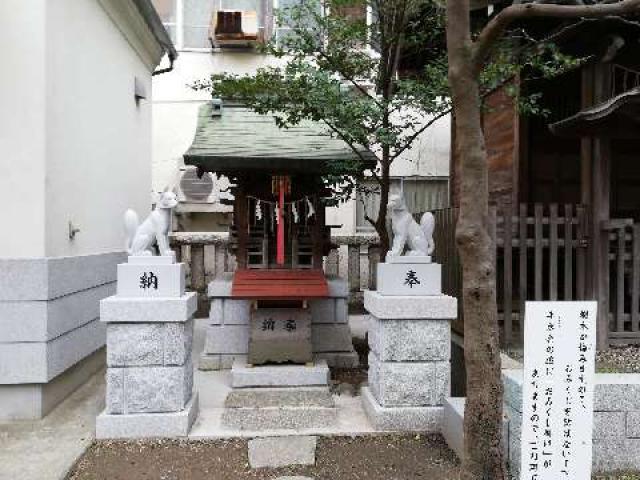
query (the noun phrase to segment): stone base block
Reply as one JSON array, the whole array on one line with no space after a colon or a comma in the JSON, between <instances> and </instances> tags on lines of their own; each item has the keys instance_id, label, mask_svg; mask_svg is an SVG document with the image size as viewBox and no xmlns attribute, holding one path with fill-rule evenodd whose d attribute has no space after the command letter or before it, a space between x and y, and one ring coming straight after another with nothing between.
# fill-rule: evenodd
<instances>
[{"instance_id":1,"label":"stone base block","mask_svg":"<svg viewBox=\"0 0 640 480\"><path fill-rule=\"evenodd\" d=\"M251 317L251 301L227 298L218 298L211 298L210 307L209 320L212 325L248 325Z\"/></svg>"},{"instance_id":2,"label":"stone base block","mask_svg":"<svg viewBox=\"0 0 640 480\"><path fill-rule=\"evenodd\" d=\"M453 297L445 295L423 296L385 296L376 291L368 290L364 292L364 307L370 314L380 319L452 319L457 318L457 312L458 300Z\"/></svg>"},{"instance_id":3,"label":"stone base block","mask_svg":"<svg viewBox=\"0 0 640 480\"><path fill-rule=\"evenodd\" d=\"M369 345L371 349L381 361L448 361L451 357L451 337L450 320L446 319L441 320L431 319L407 320L381 320L371 315L369 324L368 337Z\"/></svg>"},{"instance_id":4,"label":"stone base block","mask_svg":"<svg viewBox=\"0 0 640 480\"><path fill-rule=\"evenodd\" d=\"M198 369L202 371L210 371L227 370L231 369L236 360L243 364L247 365L247 355L219 355L203 353L200 357L198 364Z\"/></svg>"},{"instance_id":5,"label":"stone base block","mask_svg":"<svg viewBox=\"0 0 640 480\"><path fill-rule=\"evenodd\" d=\"M312 324L312 343L314 353L331 352L349 352L353 351L352 337L350 328L348 324Z\"/></svg>"},{"instance_id":6,"label":"stone base block","mask_svg":"<svg viewBox=\"0 0 640 480\"><path fill-rule=\"evenodd\" d=\"M30 384L0 385L0 422L20 420L37 420L44 417L68 396L104 367L105 363L105 349L101 348L46 384Z\"/></svg>"},{"instance_id":7,"label":"stone base block","mask_svg":"<svg viewBox=\"0 0 640 480\"><path fill-rule=\"evenodd\" d=\"M47 383L74 365L103 347L105 343L106 331L106 326L96 319L84 325L47 342L34 342L0 343L0 384L42 384Z\"/></svg>"},{"instance_id":8,"label":"stone base block","mask_svg":"<svg viewBox=\"0 0 640 480\"><path fill-rule=\"evenodd\" d=\"M186 322L174 323L141 323L127 324L121 323L107 324L107 363L109 367L138 366L177 366L184 365L191 353L193 337L193 319Z\"/></svg>"},{"instance_id":9,"label":"stone base block","mask_svg":"<svg viewBox=\"0 0 640 480\"><path fill-rule=\"evenodd\" d=\"M369 387L377 402L386 407L417 406L443 406L445 397L450 395L450 365L449 361L427 362L381 362L374 353L369 353Z\"/></svg>"},{"instance_id":10,"label":"stone base block","mask_svg":"<svg viewBox=\"0 0 640 480\"><path fill-rule=\"evenodd\" d=\"M120 297L141 297L145 298L168 297L181 297L185 291L185 267L183 263L173 264L156 264L126 263L118 265L117 276L117 295Z\"/></svg>"},{"instance_id":11,"label":"stone base block","mask_svg":"<svg viewBox=\"0 0 640 480\"><path fill-rule=\"evenodd\" d=\"M230 393L225 401L225 409L222 416L222 423L226 428L259 431L265 430L284 429L325 428L333 426L337 420L337 411L328 387L298 387L294 388L264 388L235 390Z\"/></svg>"},{"instance_id":12,"label":"stone base block","mask_svg":"<svg viewBox=\"0 0 640 480\"><path fill-rule=\"evenodd\" d=\"M94 288L90 288L47 301L20 301L0 302L0 343L35 342L45 342L50 341L76 329L101 316L99 306L101 300L114 294L116 289L115 281Z\"/></svg>"},{"instance_id":13,"label":"stone base block","mask_svg":"<svg viewBox=\"0 0 640 480\"><path fill-rule=\"evenodd\" d=\"M113 296L100 301L100 311L101 321L105 323L152 323L183 322L192 318L197 308L197 292L189 292L177 298L124 298Z\"/></svg>"},{"instance_id":14,"label":"stone base block","mask_svg":"<svg viewBox=\"0 0 640 480\"><path fill-rule=\"evenodd\" d=\"M284 365L248 367L245 363L238 361L235 362L232 369L232 388L260 387L284 387L328 385L330 374L327 362L322 360L310 366L302 365Z\"/></svg>"},{"instance_id":15,"label":"stone base block","mask_svg":"<svg viewBox=\"0 0 640 480\"><path fill-rule=\"evenodd\" d=\"M193 369L191 359L185 365L168 367L145 367L111 368L107 369L106 412L112 414L155 413L173 412L182 410L189 401L193 386Z\"/></svg>"},{"instance_id":16,"label":"stone base block","mask_svg":"<svg viewBox=\"0 0 640 480\"><path fill-rule=\"evenodd\" d=\"M358 355L354 350L349 352L330 352L316 353L314 356L315 361L323 360L327 362L328 366L332 368L342 368L346 369L357 368L360 364Z\"/></svg>"},{"instance_id":17,"label":"stone base block","mask_svg":"<svg viewBox=\"0 0 640 480\"><path fill-rule=\"evenodd\" d=\"M449 447L453 450L460 459L463 457L464 445L464 430L463 426L464 420L464 412L465 398L456 398L450 397L445 400L442 434Z\"/></svg>"},{"instance_id":18,"label":"stone base block","mask_svg":"<svg viewBox=\"0 0 640 480\"><path fill-rule=\"evenodd\" d=\"M331 324L335 323L344 324L348 323L348 298L329 298L325 299L311 300L309 303L312 316L312 323L317 324Z\"/></svg>"},{"instance_id":19,"label":"stone base block","mask_svg":"<svg viewBox=\"0 0 640 480\"><path fill-rule=\"evenodd\" d=\"M208 325L206 331L206 335L204 353L217 355L220 354L247 355L249 342L249 325Z\"/></svg>"},{"instance_id":20,"label":"stone base block","mask_svg":"<svg viewBox=\"0 0 640 480\"><path fill-rule=\"evenodd\" d=\"M430 433L437 433L441 432L443 420L443 406L431 407L382 407L373 396L367 386L361 389L363 405L369 419L376 430L383 431L412 431Z\"/></svg>"},{"instance_id":21,"label":"stone base block","mask_svg":"<svg viewBox=\"0 0 640 480\"><path fill-rule=\"evenodd\" d=\"M442 295L442 269L441 265L434 263L380 263L377 268L377 290L381 295L390 296L421 296Z\"/></svg>"},{"instance_id":22,"label":"stone base block","mask_svg":"<svg viewBox=\"0 0 640 480\"><path fill-rule=\"evenodd\" d=\"M466 398L462 397L450 397L445 400L444 409L444 414L442 430L442 434L450 448L454 451L459 458L462 459L464 448L464 431L463 427ZM504 445L507 446L509 439L509 420L506 416L503 421L503 429L502 440Z\"/></svg>"},{"instance_id":23,"label":"stone base block","mask_svg":"<svg viewBox=\"0 0 640 480\"><path fill-rule=\"evenodd\" d=\"M162 437L174 438L187 436L193 423L197 416L199 409L198 394L194 392L189 402L182 411L162 413L144 413L120 415L110 414L105 411L96 417L96 439Z\"/></svg>"}]
</instances>

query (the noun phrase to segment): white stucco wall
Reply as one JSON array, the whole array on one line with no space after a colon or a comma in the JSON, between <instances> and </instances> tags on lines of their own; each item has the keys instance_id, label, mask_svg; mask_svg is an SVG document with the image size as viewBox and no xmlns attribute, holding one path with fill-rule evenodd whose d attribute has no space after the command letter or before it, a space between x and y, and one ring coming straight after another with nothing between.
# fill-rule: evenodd
<instances>
[{"instance_id":1,"label":"white stucco wall","mask_svg":"<svg viewBox=\"0 0 640 480\"><path fill-rule=\"evenodd\" d=\"M0 5L0 43L3 47L3 65L0 71L0 191L3 197L0 203L0 220L3 226L0 236L0 256L39 256L44 254L45 174L45 57L46 43L45 38L46 0L1 0Z\"/></svg>"},{"instance_id":2,"label":"white stucco wall","mask_svg":"<svg viewBox=\"0 0 640 480\"><path fill-rule=\"evenodd\" d=\"M151 73L122 33L96 0L57 0L47 3L47 28L46 89L47 101L46 176L46 256L60 256L99 253L123 249L124 240L121 219L126 208L133 207L142 216L150 210L149 194L151 187L151 98L136 105L134 97L134 80L137 75L145 84L150 98L151 94ZM74 241L68 239L68 221L77 225L81 230Z\"/></svg>"},{"instance_id":3,"label":"white stucco wall","mask_svg":"<svg viewBox=\"0 0 640 480\"><path fill-rule=\"evenodd\" d=\"M143 216L150 210L151 170L151 69L126 38L120 24L116 24L98 0L1 0L0 5L0 41L4 48L3 68L0 75L0 186L4 199L0 204L0 218L6 228L0 236L0 257L72 256L123 250L122 214L127 207L134 207ZM146 84L149 100L136 104L134 97L134 80L137 75ZM69 238L69 220L81 230L72 242Z\"/></svg>"}]
</instances>

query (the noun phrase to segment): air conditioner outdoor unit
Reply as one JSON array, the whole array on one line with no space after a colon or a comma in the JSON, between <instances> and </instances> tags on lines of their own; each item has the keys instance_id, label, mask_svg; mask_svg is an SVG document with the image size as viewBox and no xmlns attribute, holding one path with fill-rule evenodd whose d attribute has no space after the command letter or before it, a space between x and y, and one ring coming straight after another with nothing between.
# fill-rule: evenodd
<instances>
[{"instance_id":1,"label":"air conditioner outdoor unit","mask_svg":"<svg viewBox=\"0 0 640 480\"><path fill-rule=\"evenodd\" d=\"M227 178L222 176L218 177L214 174L207 172L199 179L196 167L183 167L179 174L178 200L182 203L201 204L218 204L223 200L233 198L227 190L229 186L229 182Z\"/></svg>"},{"instance_id":2,"label":"air conditioner outdoor unit","mask_svg":"<svg viewBox=\"0 0 640 480\"><path fill-rule=\"evenodd\" d=\"M236 46L249 45L258 40L259 29L257 12L250 10L241 11L229 10L219 10L214 12L212 17L209 35L212 45L217 46Z\"/></svg>"}]
</instances>

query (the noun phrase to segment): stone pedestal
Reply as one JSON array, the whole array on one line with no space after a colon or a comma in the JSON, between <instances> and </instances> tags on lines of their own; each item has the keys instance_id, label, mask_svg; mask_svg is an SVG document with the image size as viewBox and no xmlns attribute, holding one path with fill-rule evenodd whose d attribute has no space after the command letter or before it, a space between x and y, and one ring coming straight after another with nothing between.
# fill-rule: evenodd
<instances>
[{"instance_id":1,"label":"stone pedestal","mask_svg":"<svg viewBox=\"0 0 640 480\"><path fill-rule=\"evenodd\" d=\"M193 392L193 366L192 362L193 318L197 305L196 293L184 293L184 265L173 263L172 257L130 257L129 263L118 266L118 294L101 301L101 321L107 324L107 370L106 409L97 417L96 438L174 437L187 435L198 411L198 397Z\"/></svg>"},{"instance_id":2,"label":"stone pedestal","mask_svg":"<svg viewBox=\"0 0 640 480\"><path fill-rule=\"evenodd\" d=\"M211 302L209 321L206 331L205 347L199 362L199 369L207 370L231 369L236 359L248 364L247 356L249 349L251 309L251 301L232 298L231 293L233 274L227 274L217 278L209 284L208 292ZM337 278L327 278L329 289L329 297L325 299L316 299L308 301L311 315L311 342L314 360L325 360L330 367L351 368L358 366L359 360L353 347L348 319L348 287L344 280Z\"/></svg>"},{"instance_id":3,"label":"stone pedestal","mask_svg":"<svg viewBox=\"0 0 640 480\"><path fill-rule=\"evenodd\" d=\"M362 395L365 410L377 430L439 432L442 426L443 406L450 389L450 366L451 344L450 321L457 316L457 299L440 294L427 296L383 295L379 292L367 291L364 296L365 307L371 316L369 331L369 382Z\"/></svg>"}]
</instances>

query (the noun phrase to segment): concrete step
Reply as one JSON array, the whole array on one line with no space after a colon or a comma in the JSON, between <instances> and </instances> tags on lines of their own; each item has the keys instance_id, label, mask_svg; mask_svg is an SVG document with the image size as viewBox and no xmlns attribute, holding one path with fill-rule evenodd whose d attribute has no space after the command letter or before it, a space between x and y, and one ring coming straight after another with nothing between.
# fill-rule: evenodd
<instances>
[{"instance_id":1,"label":"concrete step","mask_svg":"<svg viewBox=\"0 0 640 480\"><path fill-rule=\"evenodd\" d=\"M293 387L316 386L326 386L329 384L330 374L326 360L319 360L311 365L281 365L249 366L240 359L234 362L232 369L232 388L274 387Z\"/></svg>"},{"instance_id":2,"label":"concrete step","mask_svg":"<svg viewBox=\"0 0 640 480\"><path fill-rule=\"evenodd\" d=\"M330 393L328 387L296 387L294 388L262 388L240 389L233 390L227 397L225 401L225 409L222 416L222 423L224 427L231 429L259 431L281 429L301 429L330 427L337 422L337 409Z\"/></svg>"}]
</instances>

